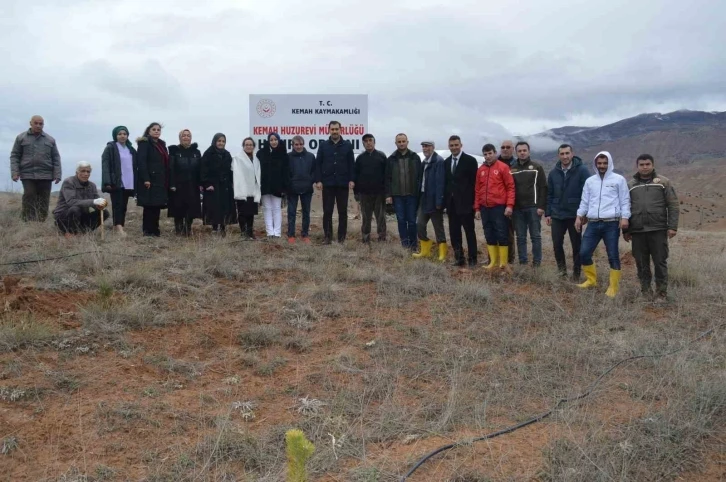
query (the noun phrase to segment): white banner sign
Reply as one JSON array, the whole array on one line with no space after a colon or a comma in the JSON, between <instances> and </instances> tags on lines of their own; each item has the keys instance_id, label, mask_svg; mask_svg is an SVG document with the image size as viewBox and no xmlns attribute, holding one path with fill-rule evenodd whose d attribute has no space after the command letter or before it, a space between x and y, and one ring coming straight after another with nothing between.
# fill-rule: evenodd
<instances>
[{"instance_id":1,"label":"white banner sign","mask_svg":"<svg viewBox=\"0 0 726 482\"><path fill-rule=\"evenodd\" d=\"M292 137L298 135L305 139L306 147L311 152L316 153L320 142L328 139L328 123L334 120L340 122L343 138L351 141L355 151L363 150L361 138L368 130L368 95L254 95L250 94L249 99L250 125L250 135L260 149L270 133L278 133L286 143L288 150L292 150Z\"/></svg>"}]
</instances>

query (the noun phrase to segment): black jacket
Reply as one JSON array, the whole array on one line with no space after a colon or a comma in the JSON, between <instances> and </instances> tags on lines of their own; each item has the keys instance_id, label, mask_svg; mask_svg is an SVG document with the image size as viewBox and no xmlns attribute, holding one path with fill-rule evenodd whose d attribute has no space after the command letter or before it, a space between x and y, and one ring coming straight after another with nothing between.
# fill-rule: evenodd
<instances>
[{"instance_id":1,"label":"black jacket","mask_svg":"<svg viewBox=\"0 0 726 482\"><path fill-rule=\"evenodd\" d=\"M122 188L126 190L134 190L135 186L123 186L122 180L121 163L119 151L115 141L107 143L102 155L102 192L110 192ZM137 152L129 142L127 146L132 156L133 168L134 174L137 170Z\"/></svg>"},{"instance_id":2,"label":"black jacket","mask_svg":"<svg viewBox=\"0 0 726 482\"><path fill-rule=\"evenodd\" d=\"M446 181L445 200L447 211L452 204L455 210L458 215L472 213L475 196L476 175L479 166L476 158L461 151L457 164L456 170L452 175L452 156L446 157L445 162Z\"/></svg>"},{"instance_id":3,"label":"black jacket","mask_svg":"<svg viewBox=\"0 0 726 482\"><path fill-rule=\"evenodd\" d=\"M368 195L381 195L385 194L385 182L387 158L383 152L374 149L372 152L363 152L355 159L354 176L354 180L355 184L354 193Z\"/></svg>"},{"instance_id":4,"label":"black jacket","mask_svg":"<svg viewBox=\"0 0 726 482\"><path fill-rule=\"evenodd\" d=\"M137 172L135 178L137 198L138 206L153 207L166 207L168 200L168 195L167 191L169 175L168 162L151 141L144 137L137 139L138 152L137 153ZM157 142L165 152L168 152L165 142L160 139ZM150 182L150 187L147 189L144 185L145 182Z\"/></svg>"},{"instance_id":5,"label":"black jacket","mask_svg":"<svg viewBox=\"0 0 726 482\"><path fill-rule=\"evenodd\" d=\"M348 185L354 178L354 161L353 147L350 141L346 140L341 137L338 143L334 143L329 139L320 143L316 158L317 169L316 174L316 181L328 187L343 187Z\"/></svg>"},{"instance_id":6,"label":"black jacket","mask_svg":"<svg viewBox=\"0 0 726 482\"><path fill-rule=\"evenodd\" d=\"M170 177L169 188L177 187L177 184L192 182L200 186L201 155L197 143L193 143L187 149L180 145L175 145L169 146L169 150L170 158L169 163Z\"/></svg>"},{"instance_id":7,"label":"black jacket","mask_svg":"<svg viewBox=\"0 0 726 482\"><path fill-rule=\"evenodd\" d=\"M641 179L637 172L628 183L631 203L631 214L629 228L623 232L634 233L639 233L663 230L678 230L680 204L674 188L670 180L653 172L651 178L646 180Z\"/></svg>"},{"instance_id":8,"label":"black jacket","mask_svg":"<svg viewBox=\"0 0 726 482\"><path fill-rule=\"evenodd\" d=\"M289 186L289 191L294 194L299 194L312 193L315 180L316 165L315 164L315 156L304 148L303 151L299 153L293 150L289 154L289 171L290 175Z\"/></svg>"},{"instance_id":9,"label":"black jacket","mask_svg":"<svg viewBox=\"0 0 726 482\"><path fill-rule=\"evenodd\" d=\"M405 153L401 154L398 150L394 151L387 159L385 184L385 193L387 197L398 196L419 196L423 169L421 160L418 154L408 149Z\"/></svg>"},{"instance_id":10,"label":"black jacket","mask_svg":"<svg viewBox=\"0 0 726 482\"><path fill-rule=\"evenodd\" d=\"M547 200L547 179L542 165L528 158L523 164L517 158L510 163L510 167L515 183L515 209L534 207L539 209L546 210Z\"/></svg>"},{"instance_id":11,"label":"black jacket","mask_svg":"<svg viewBox=\"0 0 726 482\"><path fill-rule=\"evenodd\" d=\"M561 162L559 160L554 169L549 172L547 186L547 199L545 216L560 220L567 219L575 219L581 200L584 183L590 175L589 169L584 165L579 157L573 157L571 166L566 175L561 166Z\"/></svg>"},{"instance_id":12,"label":"black jacket","mask_svg":"<svg viewBox=\"0 0 726 482\"><path fill-rule=\"evenodd\" d=\"M218 152L214 146L210 146L205 152L202 157L200 172L200 182L204 188L203 213L204 224L212 225L223 224L233 224L236 220L236 209L234 199L233 187L232 156L228 151ZM213 191L205 190L210 186L214 187Z\"/></svg>"},{"instance_id":13,"label":"black jacket","mask_svg":"<svg viewBox=\"0 0 726 482\"><path fill-rule=\"evenodd\" d=\"M271 150L267 147L258 151L256 156L260 163L261 175L261 195L273 195L279 197L284 193L288 191L290 175L289 171L290 165L290 161L283 142L280 141L276 150Z\"/></svg>"}]
</instances>

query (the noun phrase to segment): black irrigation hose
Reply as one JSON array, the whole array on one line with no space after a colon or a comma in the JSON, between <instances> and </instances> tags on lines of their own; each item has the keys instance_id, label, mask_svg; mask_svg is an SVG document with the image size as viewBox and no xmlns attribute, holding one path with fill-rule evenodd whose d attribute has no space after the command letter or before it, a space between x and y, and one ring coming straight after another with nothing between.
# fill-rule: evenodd
<instances>
[{"instance_id":1,"label":"black irrigation hose","mask_svg":"<svg viewBox=\"0 0 726 482\"><path fill-rule=\"evenodd\" d=\"M72 254L54 257L42 258L31 260L16 261L4 263L0 263L0 266L20 265L34 263L38 263L69 258L89 254L98 254L100 253L118 256L136 258L142 258L146 259L151 258L150 256L136 255L122 253L118 253L103 251L87 251L85 252L72 253Z\"/></svg>"},{"instance_id":2,"label":"black irrigation hose","mask_svg":"<svg viewBox=\"0 0 726 482\"><path fill-rule=\"evenodd\" d=\"M548 417L564 404L583 399L589 396L600 382L608 375L618 367L624 364L638 359L657 358L673 355L680 352L709 335L719 328L726 326L726 323L722 323L700 334L700 335L678 349L668 352L650 355L638 355L629 357L619 361L606 370L598 377L594 381L585 392L572 397L562 398L550 409L523 422L483 436L471 439L456 442L439 447L422 458L401 478L401 482L405 482L414 472L430 459L438 454L457 447L470 445L476 442L492 439L502 435L508 434L532 424L540 421Z\"/></svg>"}]
</instances>

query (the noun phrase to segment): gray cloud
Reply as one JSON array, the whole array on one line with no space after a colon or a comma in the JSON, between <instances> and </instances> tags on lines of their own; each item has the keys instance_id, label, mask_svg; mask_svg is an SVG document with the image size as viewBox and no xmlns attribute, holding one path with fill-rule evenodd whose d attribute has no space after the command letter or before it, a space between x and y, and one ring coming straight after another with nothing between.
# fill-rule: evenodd
<instances>
[{"instance_id":1,"label":"gray cloud","mask_svg":"<svg viewBox=\"0 0 726 482\"><path fill-rule=\"evenodd\" d=\"M461 134L467 151L478 154L482 144L564 125L599 125L639 113L680 109L726 110L726 69L720 50L726 39L721 23L705 20L725 17L726 4L708 0L695 0L687 5L673 0L573 0L488 2L461 0L454 5L439 0L363 1L339 2L312 0L297 5L280 0L239 4L236 0L212 0L202 3L70 0L62 3L36 0L31 17L24 1L6 0L0 26L0 41L9 48L0 85L0 151L9 152L14 136L26 127L29 116L37 112L45 116L48 131L58 139L67 174L78 159L91 160L95 166L115 124L127 124L135 137L152 120L165 123L164 137L175 142L178 130L191 127L197 142L206 147L215 131L225 132L234 151L248 131L248 93L369 93L370 130L376 134L380 148L390 152L396 132L407 132L413 146L430 137L442 148L451 133ZM1 189L10 172L0 175Z\"/></svg>"}]
</instances>

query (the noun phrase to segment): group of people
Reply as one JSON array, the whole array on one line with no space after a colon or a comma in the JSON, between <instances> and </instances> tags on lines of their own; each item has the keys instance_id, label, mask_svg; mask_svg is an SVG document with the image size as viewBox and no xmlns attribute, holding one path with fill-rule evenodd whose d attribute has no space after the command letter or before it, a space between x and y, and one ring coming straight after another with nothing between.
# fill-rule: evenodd
<instances>
[{"instance_id":1,"label":"group of people","mask_svg":"<svg viewBox=\"0 0 726 482\"><path fill-rule=\"evenodd\" d=\"M652 296L650 260L655 264L656 299L666 299L668 242L677 232L679 203L670 180L655 173L655 159L646 153L637 158L637 172L629 182L615 172L611 154L600 151L593 161L594 175L567 143L559 146L557 166L546 175L542 165L531 159L528 142L503 141L500 154L492 143L482 147L484 161L480 167L475 157L465 153L460 136L452 135L448 141L449 156L444 160L435 150L434 140L422 141L423 159L409 148L406 133L395 136L396 150L389 156L376 149L376 138L370 133L362 137L365 151L355 158L351 142L342 138L339 121L329 122L330 138L321 143L316 156L306 150L303 137L294 136L290 153L279 135L272 133L259 151L252 137L244 139L241 153L234 157L226 148L226 136L218 132L202 155L188 128L179 132L179 144L168 146L161 138L162 125L152 122L132 146L126 126L115 127L102 155L102 191L110 194L114 230L123 236L128 199L135 195L138 205L143 207L142 233L146 236L160 236L160 212L167 207L177 234L189 237L193 220L200 217L215 233L225 235L227 225L238 222L243 237L254 238L253 222L262 203L267 237L281 238L283 195L288 199L288 242L295 243L297 205L302 205L301 239L309 244L310 208L314 189L322 190L324 244L333 242L333 212L337 204L338 217L337 242L344 243L347 233L347 208L350 189L360 204L362 242L371 243L372 219L376 219L378 241L386 241L386 203L394 206L401 244L416 258L448 259L448 248L443 218L446 213L455 266L477 266L476 219L482 223L489 259L486 270L508 272L515 254L514 235L519 264L528 265L527 235L531 239L533 267L542 264L541 217L551 228L556 263L561 275L568 276L563 240L568 233L573 253L573 279L579 282L582 270L587 278L579 288L597 287L597 275L592 256L601 239L605 244L610 269L607 296L614 297L620 289L620 261L618 245L621 230L625 240L632 243L643 295ZM44 122L40 116L32 117L29 130L17 136L11 155L11 173L14 181L22 180L24 191L21 217L25 220L46 220L52 181L61 182L60 158L55 140L43 130ZM107 203L90 180L91 165L80 161L74 176L64 179L54 215L59 230L67 236L97 228L108 216ZM429 222L433 225L436 250L426 230Z\"/></svg>"}]
</instances>

